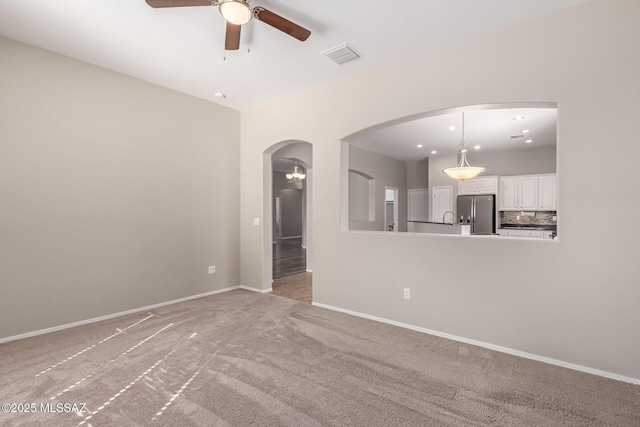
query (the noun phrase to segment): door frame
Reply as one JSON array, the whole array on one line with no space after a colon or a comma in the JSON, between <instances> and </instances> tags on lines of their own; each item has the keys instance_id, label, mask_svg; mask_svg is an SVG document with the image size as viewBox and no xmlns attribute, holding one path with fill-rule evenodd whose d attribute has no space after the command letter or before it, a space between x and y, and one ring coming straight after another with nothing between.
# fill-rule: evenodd
<instances>
[{"instance_id":1,"label":"door frame","mask_svg":"<svg viewBox=\"0 0 640 427\"><path fill-rule=\"evenodd\" d=\"M387 228L387 203L386 196L387 190L391 190L394 194L393 207L393 213L394 219L393 217L394 223L393 221L394 227L393 232L398 232L399 227L398 220L398 208L399 202L398 198L399 194L399 189L395 187L385 186L385 197L383 198L384 202L384 207L383 211L384 213L384 231L389 231Z\"/></svg>"},{"instance_id":2,"label":"door frame","mask_svg":"<svg viewBox=\"0 0 640 427\"><path fill-rule=\"evenodd\" d=\"M305 184L303 194L304 203L303 210L303 243L306 247L306 257L307 271L311 272L313 268L312 264L313 256L313 221L312 217L313 211L313 171L312 167L313 147L311 143L300 140L286 140L272 145L263 151L262 155L263 163L262 171L263 175L262 224L260 224L260 218L254 218L254 225L258 226L262 225L261 229L262 239L262 288L259 292L268 292L272 291L273 273L273 209L274 197L272 185L273 181L273 154L284 147L304 144L308 146L310 163L296 157L295 159L306 171Z\"/></svg>"},{"instance_id":3,"label":"door frame","mask_svg":"<svg viewBox=\"0 0 640 427\"><path fill-rule=\"evenodd\" d=\"M274 200L275 204L274 216L275 236L275 242L282 240L282 198L280 195L276 195Z\"/></svg>"}]
</instances>

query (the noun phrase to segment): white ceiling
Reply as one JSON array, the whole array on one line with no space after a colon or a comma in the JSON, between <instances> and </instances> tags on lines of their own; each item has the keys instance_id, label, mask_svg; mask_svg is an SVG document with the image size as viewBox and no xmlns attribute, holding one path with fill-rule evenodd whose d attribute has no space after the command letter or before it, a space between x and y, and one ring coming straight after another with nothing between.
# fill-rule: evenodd
<instances>
[{"instance_id":1,"label":"white ceiling","mask_svg":"<svg viewBox=\"0 0 640 427\"><path fill-rule=\"evenodd\" d=\"M252 5L266 8L310 30L312 34L306 42L300 42L255 19L243 26L240 51L224 53L225 24L216 7L151 8L142 0L0 0L0 35L4 36L240 110L313 87L363 72L385 63L401 60L481 33L489 32L587 1L580 0L433 0L394 2L351 0L252 0ZM339 67L320 53L344 42L351 44L363 57ZM218 91L228 96L222 100L213 96Z\"/></svg>"},{"instance_id":2,"label":"white ceiling","mask_svg":"<svg viewBox=\"0 0 640 427\"><path fill-rule=\"evenodd\" d=\"M464 141L469 153L519 150L552 146L556 146L557 108L533 103L526 107L506 104L478 106L448 110L443 112L436 112L431 115L391 125L383 124L373 129L363 131L347 139L353 145L394 158L405 161L416 161L429 156L452 154L457 153L462 135L462 114L464 110ZM517 121L515 117L524 117Z\"/></svg>"}]
</instances>

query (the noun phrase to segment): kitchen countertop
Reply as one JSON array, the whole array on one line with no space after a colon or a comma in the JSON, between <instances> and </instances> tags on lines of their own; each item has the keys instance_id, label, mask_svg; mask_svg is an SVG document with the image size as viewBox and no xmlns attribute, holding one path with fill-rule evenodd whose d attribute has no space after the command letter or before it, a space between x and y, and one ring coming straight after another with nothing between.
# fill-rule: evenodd
<instances>
[{"instance_id":1,"label":"kitchen countertop","mask_svg":"<svg viewBox=\"0 0 640 427\"><path fill-rule=\"evenodd\" d=\"M545 225L533 224L529 225L523 224L501 224L499 228L506 229L510 229L533 230L540 230L557 231L557 225Z\"/></svg>"},{"instance_id":2,"label":"kitchen countertop","mask_svg":"<svg viewBox=\"0 0 640 427\"><path fill-rule=\"evenodd\" d=\"M430 224L449 225L468 225L468 223L453 223L445 222L447 223L439 222L427 221L407 220L407 222L419 223Z\"/></svg>"}]
</instances>

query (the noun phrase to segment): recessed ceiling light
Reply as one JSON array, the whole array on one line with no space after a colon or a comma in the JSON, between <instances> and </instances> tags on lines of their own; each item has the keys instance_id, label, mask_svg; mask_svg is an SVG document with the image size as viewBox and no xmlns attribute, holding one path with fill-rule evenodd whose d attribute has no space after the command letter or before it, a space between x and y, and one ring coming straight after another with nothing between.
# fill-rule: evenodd
<instances>
[{"instance_id":1,"label":"recessed ceiling light","mask_svg":"<svg viewBox=\"0 0 640 427\"><path fill-rule=\"evenodd\" d=\"M515 120L520 120L524 119L524 116L517 116L512 118Z\"/></svg>"},{"instance_id":2,"label":"recessed ceiling light","mask_svg":"<svg viewBox=\"0 0 640 427\"><path fill-rule=\"evenodd\" d=\"M532 141L533 140L529 139L524 142L526 143L532 143Z\"/></svg>"},{"instance_id":3,"label":"recessed ceiling light","mask_svg":"<svg viewBox=\"0 0 640 427\"><path fill-rule=\"evenodd\" d=\"M431 154L437 154L437 152L438 151L435 150L431 151Z\"/></svg>"},{"instance_id":4,"label":"recessed ceiling light","mask_svg":"<svg viewBox=\"0 0 640 427\"><path fill-rule=\"evenodd\" d=\"M530 132L530 130L523 130L522 133L525 134Z\"/></svg>"},{"instance_id":5,"label":"recessed ceiling light","mask_svg":"<svg viewBox=\"0 0 640 427\"><path fill-rule=\"evenodd\" d=\"M220 92L216 92L215 94L214 92L214 97L219 98L226 98L226 95L225 94Z\"/></svg>"},{"instance_id":6,"label":"recessed ceiling light","mask_svg":"<svg viewBox=\"0 0 640 427\"><path fill-rule=\"evenodd\" d=\"M421 144L417 145L417 148L422 148L423 146L424 145Z\"/></svg>"},{"instance_id":7,"label":"recessed ceiling light","mask_svg":"<svg viewBox=\"0 0 640 427\"><path fill-rule=\"evenodd\" d=\"M451 131L455 131L456 129L456 127L454 126L450 126L449 129Z\"/></svg>"},{"instance_id":8,"label":"recessed ceiling light","mask_svg":"<svg viewBox=\"0 0 640 427\"><path fill-rule=\"evenodd\" d=\"M481 146L480 145L476 145L475 144L474 149L477 150L481 149Z\"/></svg>"}]
</instances>

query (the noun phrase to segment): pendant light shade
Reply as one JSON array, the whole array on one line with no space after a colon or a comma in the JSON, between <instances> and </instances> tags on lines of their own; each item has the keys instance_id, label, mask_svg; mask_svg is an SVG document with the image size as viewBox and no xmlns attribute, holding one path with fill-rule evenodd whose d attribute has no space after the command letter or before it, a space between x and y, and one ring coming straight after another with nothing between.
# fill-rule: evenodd
<instances>
[{"instance_id":1,"label":"pendant light shade","mask_svg":"<svg viewBox=\"0 0 640 427\"><path fill-rule=\"evenodd\" d=\"M460 151L460 160L458 166L451 168L444 169L444 173L454 179L461 180L469 179L473 178L477 176L481 173L485 172L485 168L479 167L473 167L469 165L466 156L466 149Z\"/></svg>"},{"instance_id":2,"label":"pendant light shade","mask_svg":"<svg viewBox=\"0 0 640 427\"><path fill-rule=\"evenodd\" d=\"M455 167L444 169L443 172L453 179L462 180L474 178L485 171L487 169L480 167L474 167L470 166L466 158L467 149L465 148L464 135L464 113L462 113L462 137L459 143L459 154L460 158L457 166Z\"/></svg>"}]
</instances>

